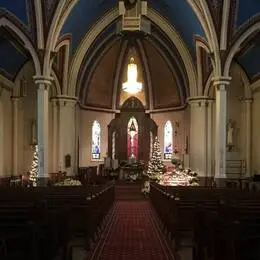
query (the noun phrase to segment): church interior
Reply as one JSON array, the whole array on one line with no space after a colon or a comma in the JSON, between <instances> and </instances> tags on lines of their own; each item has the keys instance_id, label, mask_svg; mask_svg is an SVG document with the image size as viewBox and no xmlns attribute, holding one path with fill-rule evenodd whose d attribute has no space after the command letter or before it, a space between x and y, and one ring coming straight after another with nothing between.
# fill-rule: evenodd
<instances>
[{"instance_id":1,"label":"church interior","mask_svg":"<svg viewBox=\"0 0 260 260\"><path fill-rule=\"evenodd\" d=\"M260 260L260 225L260 159L260 122L257 111L260 107L260 40L260 1L252 0L0 0L0 260L96 260L160 259L193 260Z\"/></svg>"}]
</instances>

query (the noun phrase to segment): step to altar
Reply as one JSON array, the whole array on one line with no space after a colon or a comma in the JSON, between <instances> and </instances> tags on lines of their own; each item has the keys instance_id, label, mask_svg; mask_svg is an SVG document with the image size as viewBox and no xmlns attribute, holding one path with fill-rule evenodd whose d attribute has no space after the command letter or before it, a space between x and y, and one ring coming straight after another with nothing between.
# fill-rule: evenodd
<instances>
[{"instance_id":1,"label":"step to altar","mask_svg":"<svg viewBox=\"0 0 260 260\"><path fill-rule=\"evenodd\" d=\"M143 194L141 193L142 185L138 183L139 184L132 183L128 183L130 184L116 184L115 187L115 200L143 200L145 199Z\"/></svg>"}]
</instances>

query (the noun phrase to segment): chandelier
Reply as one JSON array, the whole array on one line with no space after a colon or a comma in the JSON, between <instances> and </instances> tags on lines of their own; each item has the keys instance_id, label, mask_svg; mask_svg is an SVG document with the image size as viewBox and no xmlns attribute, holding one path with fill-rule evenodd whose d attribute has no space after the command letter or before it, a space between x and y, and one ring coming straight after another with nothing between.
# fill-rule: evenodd
<instances>
[{"instance_id":1,"label":"chandelier","mask_svg":"<svg viewBox=\"0 0 260 260\"><path fill-rule=\"evenodd\" d=\"M130 60L130 62L128 65L127 77L127 81L123 83L122 89L124 89L122 90L131 94L135 94L141 91L142 89L142 84L141 82L137 82L137 66L135 62L133 56Z\"/></svg>"}]
</instances>

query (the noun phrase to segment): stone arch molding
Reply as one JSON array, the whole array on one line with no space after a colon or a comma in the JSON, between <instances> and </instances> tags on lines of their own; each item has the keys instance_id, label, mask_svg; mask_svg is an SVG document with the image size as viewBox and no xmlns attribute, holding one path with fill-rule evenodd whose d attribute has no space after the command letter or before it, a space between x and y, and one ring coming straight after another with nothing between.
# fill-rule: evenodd
<instances>
[{"instance_id":1,"label":"stone arch molding","mask_svg":"<svg viewBox=\"0 0 260 260\"><path fill-rule=\"evenodd\" d=\"M24 46L29 52L32 58L35 68L36 75L41 75L41 67L40 63L39 58L35 49L32 43L26 35L14 24L5 17L1 17L0 20L0 27L6 27L13 31L18 38L23 41Z\"/></svg>"},{"instance_id":2,"label":"stone arch molding","mask_svg":"<svg viewBox=\"0 0 260 260\"><path fill-rule=\"evenodd\" d=\"M246 30L237 40L233 45L232 48L231 48L226 60L223 73L225 77L229 75L232 62L235 55L239 50L241 46L241 44L253 34L257 31L260 31L260 22L257 22Z\"/></svg>"},{"instance_id":3,"label":"stone arch molding","mask_svg":"<svg viewBox=\"0 0 260 260\"><path fill-rule=\"evenodd\" d=\"M68 95L75 96L76 92L76 88L79 70L84 58L85 54L96 38L108 25L118 18L118 7L109 12L94 26L90 30L85 36L82 40L72 60L70 69L69 74L69 84ZM174 28L161 16L155 11L150 8L148 10L147 17L153 22L158 25L162 30L171 40L175 45L179 52L182 59L188 75L189 87L191 96L196 96L197 90L197 81L196 70L190 53L187 47L182 39Z\"/></svg>"}]
</instances>

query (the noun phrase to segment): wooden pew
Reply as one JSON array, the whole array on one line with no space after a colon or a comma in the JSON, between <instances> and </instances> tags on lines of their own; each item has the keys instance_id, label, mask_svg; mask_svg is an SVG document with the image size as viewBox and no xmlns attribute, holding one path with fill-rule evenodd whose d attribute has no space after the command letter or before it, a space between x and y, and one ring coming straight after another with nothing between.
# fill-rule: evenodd
<instances>
[{"instance_id":1,"label":"wooden pew","mask_svg":"<svg viewBox=\"0 0 260 260\"><path fill-rule=\"evenodd\" d=\"M70 253L71 247L70 241L76 236L81 236L86 243L90 238L94 239L97 228L101 226L103 218L113 204L114 198L114 187L111 183L110 185L82 187L58 187L40 188L24 189L20 188L14 189L0 189L0 227L5 227L5 229L1 228L0 243L0 253L1 259L7 260L30 259L36 260L47 259L52 259L60 247L63 251L64 257Z\"/></svg>"},{"instance_id":2,"label":"wooden pew","mask_svg":"<svg viewBox=\"0 0 260 260\"><path fill-rule=\"evenodd\" d=\"M193 244L193 259L204 260L212 259L217 260L223 260L227 259L232 260L260 259L260 253L258 247L260 240L260 199L260 194L252 193L247 191L243 192L230 189L212 189L201 187L189 188L177 187L164 187L157 184L151 184L151 200L161 219L165 228L177 242L177 248L181 246L181 241L188 232Z\"/></svg>"}]
</instances>

